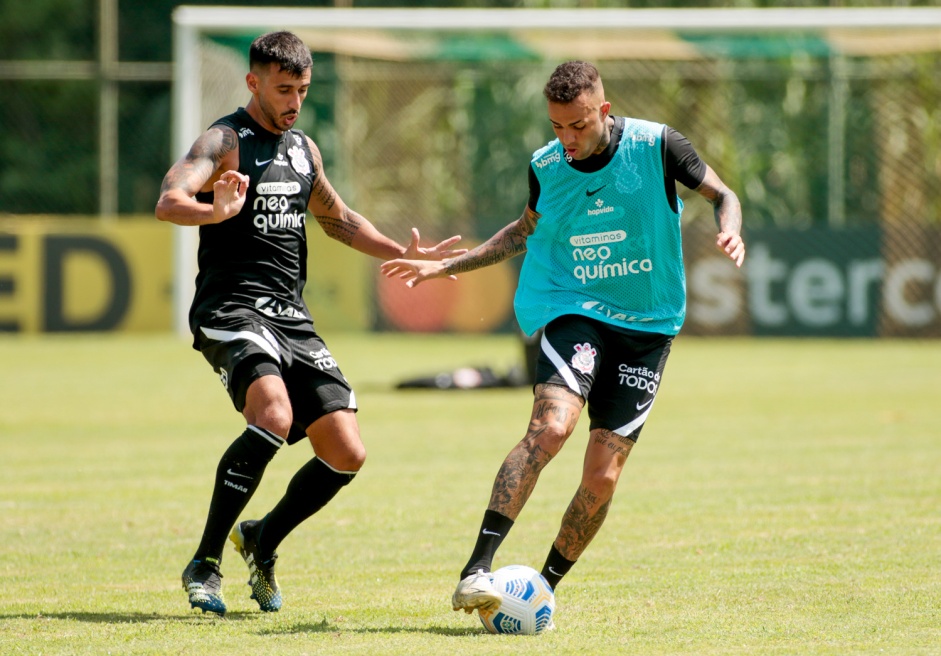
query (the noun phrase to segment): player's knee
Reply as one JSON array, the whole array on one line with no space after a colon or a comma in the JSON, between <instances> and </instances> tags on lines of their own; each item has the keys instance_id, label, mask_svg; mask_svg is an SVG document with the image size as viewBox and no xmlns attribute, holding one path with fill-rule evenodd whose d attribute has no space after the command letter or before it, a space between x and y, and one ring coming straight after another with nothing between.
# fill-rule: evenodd
<instances>
[{"instance_id":1,"label":"player's knee","mask_svg":"<svg viewBox=\"0 0 941 656\"><path fill-rule=\"evenodd\" d=\"M350 447L344 455L344 460L343 469L346 471L357 471L364 465L367 455L365 447L360 441L359 443Z\"/></svg>"},{"instance_id":2,"label":"player's knee","mask_svg":"<svg viewBox=\"0 0 941 656\"><path fill-rule=\"evenodd\" d=\"M544 451L553 456L557 455L560 450L571 433L571 428L566 424L559 421L548 421L541 424L537 427L531 424L529 436L534 446L537 445Z\"/></svg>"},{"instance_id":3,"label":"player's knee","mask_svg":"<svg viewBox=\"0 0 941 656\"><path fill-rule=\"evenodd\" d=\"M590 470L586 472L583 478L583 486L588 489L598 497L604 499L611 498L615 491L619 477L620 471L609 468L600 468L595 470Z\"/></svg>"},{"instance_id":4,"label":"player's knee","mask_svg":"<svg viewBox=\"0 0 941 656\"><path fill-rule=\"evenodd\" d=\"M366 459L366 448L360 441L358 444L347 445L344 449L336 451L327 456L318 456L333 469L337 471L350 472L358 472L362 467Z\"/></svg>"},{"instance_id":5,"label":"player's knee","mask_svg":"<svg viewBox=\"0 0 941 656\"><path fill-rule=\"evenodd\" d=\"M255 413L255 420L253 423L258 426L266 429L282 437L286 438L291 428L293 420L293 413L289 404L275 403L271 403Z\"/></svg>"}]
</instances>

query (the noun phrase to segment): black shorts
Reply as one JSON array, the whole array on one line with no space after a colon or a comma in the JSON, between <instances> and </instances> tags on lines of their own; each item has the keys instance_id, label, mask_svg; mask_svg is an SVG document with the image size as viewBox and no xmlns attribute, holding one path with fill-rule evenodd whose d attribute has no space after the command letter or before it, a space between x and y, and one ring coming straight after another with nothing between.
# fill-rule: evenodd
<instances>
[{"instance_id":1,"label":"black shorts","mask_svg":"<svg viewBox=\"0 0 941 656\"><path fill-rule=\"evenodd\" d=\"M219 325L200 326L196 338L197 347L219 376L237 410L241 412L244 407L248 388L253 381L265 375L276 375L281 377L287 389L293 411L293 422L287 441L292 444L306 436L306 428L320 417L340 409L357 409L355 395L323 341L311 327L280 327L264 321L256 315L247 313L229 318Z\"/></svg>"},{"instance_id":2,"label":"black shorts","mask_svg":"<svg viewBox=\"0 0 941 656\"><path fill-rule=\"evenodd\" d=\"M618 328L592 319L575 315L567 315L551 321L544 329L536 370L535 384L545 383L563 386L578 394L587 401L591 429L606 429L636 441L654 403L674 336Z\"/></svg>"}]
</instances>

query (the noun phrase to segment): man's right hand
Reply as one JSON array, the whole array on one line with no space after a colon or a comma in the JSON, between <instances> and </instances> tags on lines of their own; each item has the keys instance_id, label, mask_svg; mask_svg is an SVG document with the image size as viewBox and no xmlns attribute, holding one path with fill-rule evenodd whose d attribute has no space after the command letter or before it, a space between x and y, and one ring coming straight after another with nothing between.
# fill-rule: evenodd
<instances>
[{"instance_id":1,"label":"man's right hand","mask_svg":"<svg viewBox=\"0 0 941 656\"><path fill-rule=\"evenodd\" d=\"M216 223L224 221L236 215L241 211L246 199L249 182L249 177L234 170L229 170L222 174L219 180L213 184L214 199L213 204L213 215Z\"/></svg>"},{"instance_id":2,"label":"man's right hand","mask_svg":"<svg viewBox=\"0 0 941 656\"><path fill-rule=\"evenodd\" d=\"M407 287L413 287L425 280L441 277L447 277L452 280L456 280L455 276L447 274L444 261L432 260L418 260L397 259L384 262L380 265L381 273L388 278L397 277L406 281Z\"/></svg>"}]
</instances>

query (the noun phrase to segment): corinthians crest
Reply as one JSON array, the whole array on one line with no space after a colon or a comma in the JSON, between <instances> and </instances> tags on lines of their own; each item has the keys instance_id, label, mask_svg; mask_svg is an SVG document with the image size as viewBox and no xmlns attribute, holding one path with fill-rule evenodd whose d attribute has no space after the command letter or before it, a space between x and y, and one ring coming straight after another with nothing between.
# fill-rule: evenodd
<instances>
[{"instance_id":1,"label":"corinthians crest","mask_svg":"<svg viewBox=\"0 0 941 656\"><path fill-rule=\"evenodd\" d=\"M308 175L311 170L310 163L303 149L297 146L293 146L287 150L291 165L300 175Z\"/></svg>"},{"instance_id":2,"label":"corinthians crest","mask_svg":"<svg viewBox=\"0 0 941 656\"><path fill-rule=\"evenodd\" d=\"M591 346L591 344L587 342L583 344L575 344L574 348L576 352L571 359L571 366L585 374L589 374L593 371L595 363L595 357L597 353L596 349Z\"/></svg>"}]
</instances>

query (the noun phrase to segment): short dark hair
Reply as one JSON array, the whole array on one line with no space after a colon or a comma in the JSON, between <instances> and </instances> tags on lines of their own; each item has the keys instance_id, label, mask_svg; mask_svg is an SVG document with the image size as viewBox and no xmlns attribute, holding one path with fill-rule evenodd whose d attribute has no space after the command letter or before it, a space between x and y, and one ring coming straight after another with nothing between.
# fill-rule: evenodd
<instances>
[{"instance_id":1,"label":"short dark hair","mask_svg":"<svg viewBox=\"0 0 941 656\"><path fill-rule=\"evenodd\" d=\"M600 74L596 67L590 63L576 60L561 64L555 69L545 87L543 92L548 101L561 104L566 104L573 101L586 90L594 89L600 80Z\"/></svg>"},{"instance_id":2,"label":"short dark hair","mask_svg":"<svg viewBox=\"0 0 941 656\"><path fill-rule=\"evenodd\" d=\"M281 70L298 77L304 73L312 67L312 58L308 46L295 34L285 31L264 34L256 38L252 43L249 50L249 64L251 69L255 69L256 65L261 66L277 63Z\"/></svg>"}]
</instances>

